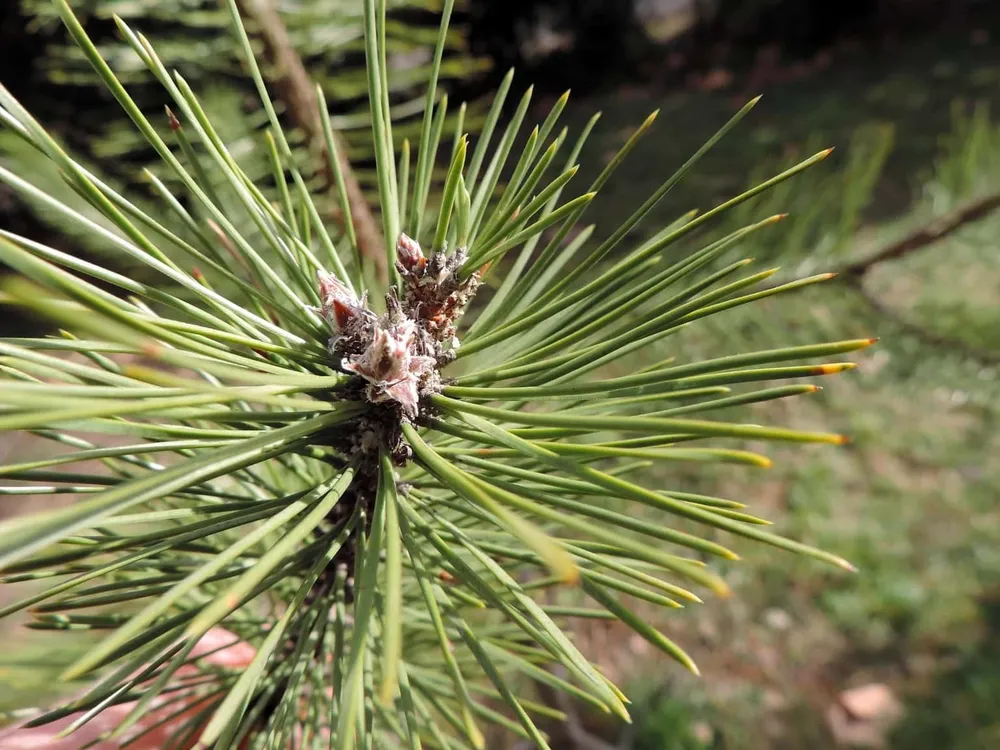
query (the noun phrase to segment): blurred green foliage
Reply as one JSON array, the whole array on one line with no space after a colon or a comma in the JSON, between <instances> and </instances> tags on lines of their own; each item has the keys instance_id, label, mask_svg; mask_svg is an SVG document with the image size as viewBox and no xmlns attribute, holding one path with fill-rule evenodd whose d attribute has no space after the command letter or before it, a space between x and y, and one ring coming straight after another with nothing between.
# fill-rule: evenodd
<instances>
[{"instance_id":1,"label":"blurred green foliage","mask_svg":"<svg viewBox=\"0 0 1000 750\"><path fill-rule=\"evenodd\" d=\"M802 292L740 308L667 339L651 360L674 355L680 365L719 350L745 351L799 343L811 336L880 336L855 373L824 385L826 392L759 408L761 424L776 419L802 428L844 431L853 441L840 452L771 451L776 466L767 472L727 467L656 468L687 491L744 498L752 511L773 521L779 532L845 556L861 569L850 579L787 555L736 544L747 560L724 571L734 588L734 598L655 623L693 651L706 676L700 681L681 678L623 642L612 656L661 699L640 715L632 747L691 747L694 725L708 723L714 748L759 750L836 747L824 714L842 689L866 680L886 682L907 705L907 717L890 740L897 750L989 747L994 736L1000 630L986 605L1000 590L1000 399L1000 267L996 262L1000 214L993 213L944 239L872 267L860 281L842 277ZM746 138L725 140L684 186L664 200L649 234L686 210L735 194L745 184L832 143L841 147L833 160L745 206L717 231L721 234L746 221L788 211L789 219L753 237L720 265L748 255L781 268L774 281L845 268L971 204L1000 192L1000 127L990 113L999 68L990 50L965 47L955 39L896 50L893 60L868 53L767 92ZM644 165L675 161L686 141L740 99L729 94L675 94L665 97L662 134L650 138L615 186L622 206L646 190ZM608 107L600 131L610 148L627 120L651 103L640 97ZM599 235L617 224L613 208L595 206Z\"/></svg>"},{"instance_id":2,"label":"blurred green foliage","mask_svg":"<svg viewBox=\"0 0 1000 750\"><path fill-rule=\"evenodd\" d=\"M929 693L912 699L910 703L910 718L891 735L891 747L895 750L975 750L996 746L1000 740L1000 719L997 714L997 707L1000 703L1000 634L1000 606L995 602L988 607L994 637L939 677Z\"/></svg>"},{"instance_id":3,"label":"blurred green foliage","mask_svg":"<svg viewBox=\"0 0 1000 750\"><path fill-rule=\"evenodd\" d=\"M176 70L207 104L207 115L249 176L258 184L270 182L271 173L261 134L268 120L256 100L252 82L245 73L226 7L215 0L72 0L71 4L99 45L100 52L152 121L166 126L161 88L132 49L120 39L114 20L117 16L146 36L168 70ZM375 188L362 34L362 4L353 0L282 0L272 4L286 26L288 40L329 102L332 126L345 137L347 154L355 164L363 162L357 176L369 190ZM67 140L114 177L138 175L137 162L173 186L172 177L115 103L106 96L83 53L62 34L60 23L50 0L20 0L28 33L35 33L46 49L39 61L42 77L58 89L72 108ZM441 0L389 0L386 33L387 54L391 71L388 80L397 139L415 142L423 109L423 82L427 79L438 28ZM458 21L449 31L440 74L443 91L488 69L488 62L469 53L467 28ZM283 123L294 124L281 94L282 71L271 62L263 67ZM291 139L313 189L325 188L324 177L312 169L301 131L292 131ZM257 56L265 63L269 58L253 19L248 17L247 26Z\"/></svg>"}]
</instances>

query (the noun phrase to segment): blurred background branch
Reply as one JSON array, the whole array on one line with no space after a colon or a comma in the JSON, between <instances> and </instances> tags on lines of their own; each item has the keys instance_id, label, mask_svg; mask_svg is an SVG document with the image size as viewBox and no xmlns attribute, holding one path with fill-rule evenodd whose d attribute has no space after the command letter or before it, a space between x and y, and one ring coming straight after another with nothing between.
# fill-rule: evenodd
<instances>
[{"instance_id":1,"label":"blurred background branch","mask_svg":"<svg viewBox=\"0 0 1000 750\"><path fill-rule=\"evenodd\" d=\"M903 258L907 255L934 244L948 237L968 224L976 222L989 216L1000 207L1000 194L993 194L964 206L943 217L934 220L927 225L909 234L903 238L881 249L867 258L849 264L839 272L850 279L851 283L856 283L877 264Z\"/></svg>"}]
</instances>

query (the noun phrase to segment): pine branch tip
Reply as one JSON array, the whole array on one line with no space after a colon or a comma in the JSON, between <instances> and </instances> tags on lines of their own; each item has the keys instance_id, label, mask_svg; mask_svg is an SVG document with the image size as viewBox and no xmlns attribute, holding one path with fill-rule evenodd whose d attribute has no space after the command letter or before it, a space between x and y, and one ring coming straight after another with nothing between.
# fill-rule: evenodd
<instances>
[{"instance_id":1,"label":"pine branch tip","mask_svg":"<svg viewBox=\"0 0 1000 750\"><path fill-rule=\"evenodd\" d=\"M122 33L122 37L125 37L124 32L128 27L127 23L118 13L112 13L112 20L116 27L116 30Z\"/></svg>"},{"instance_id":2,"label":"pine branch tip","mask_svg":"<svg viewBox=\"0 0 1000 750\"><path fill-rule=\"evenodd\" d=\"M566 586L576 588L580 583L581 578L578 571L564 573L561 578L561 582Z\"/></svg>"},{"instance_id":3,"label":"pine branch tip","mask_svg":"<svg viewBox=\"0 0 1000 750\"><path fill-rule=\"evenodd\" d=\"M56 679L60 682L71 682L79 680L91 671L89 668L80 668L76 665L72 665L60 673Z\"/></svg>"},{"instance_id":4,"label":"pine branch tip","mask_svg":"<svg viewBox=\"0 0 1000 750\"><path fill-rule=\"evenodd\" d=\"M844 362L840 363L830 363L814 366L812 374L817 375L827 375L836 374L854 369L857 365L851 362Z\"/></svg>"},{"instance_id":5,"label":"pine branch tip","mask_svg":"<svg viewBox=\"0 0 1000 750\"><path fill-rule=\"evenodd\" d=\"M72 734L72 732L77 728L72 722L54 734L52 739L56 741L56 744L60 743ZM98 736L101 741L105 741L110 737L111 733L105 732Z\"/></svg>"},{"instance_id":6,"label":"pine branch tip","mask_svg":"<svg viewBox=\"0 0 1000 750\"><path fill-rule=\"evenodd\" d=\"M627 724L633 724L632 719L629 713L625 707L624 702L611 708L611 712Z\"/></svg>"}]
</instances>

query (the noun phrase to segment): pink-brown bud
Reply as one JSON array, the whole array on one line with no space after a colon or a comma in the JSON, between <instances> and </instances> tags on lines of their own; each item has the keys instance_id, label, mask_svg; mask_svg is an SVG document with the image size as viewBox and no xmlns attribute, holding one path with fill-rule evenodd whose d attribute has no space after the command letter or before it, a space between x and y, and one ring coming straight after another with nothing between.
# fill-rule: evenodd
<instances>
[{"instance_id":1,"label":"pink-brown bud","mask_svg":"<svg viewBox=\"0 0 1000 750\"><path fill-rule=\"evenodd\" d=\"M334 330L341 331L361 312L361 305L355 294L333 274L317 271L323 317Z\"/></svg>"},{"instance_id":2,"label":"pink-brown bud","mask_svg":"<svg viewBox=\"0 0 1000 750\"><path fill-rule=\"evenodd\" d=\"M423 268L427 261L418 242L404 234L400 234L397 246L397 259L406 271L411 271Z\"/></svg>"},{"instance_id":3,"label":"pink-brown bud","mask_svg":"<svg viewBox=\"0 0 1000 750\"><path fill-rule=\"evenodd\" d=\"M168 120L168 124L171 130L176 132L176 131L180 130L182 126L181 123L173 111L167 106L165 109Z\"/></svg>"}]
</instances>

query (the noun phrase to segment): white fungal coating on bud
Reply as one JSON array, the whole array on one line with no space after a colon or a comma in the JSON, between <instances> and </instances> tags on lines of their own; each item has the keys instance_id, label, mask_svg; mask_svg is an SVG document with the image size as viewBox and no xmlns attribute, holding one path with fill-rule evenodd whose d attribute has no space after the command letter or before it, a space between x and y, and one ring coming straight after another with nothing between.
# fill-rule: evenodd
<instances>
[{"instance_id":1,"label":"white fungal coating on bud","mask_svg":"<svg viewBox=\"0 0 1000 750\"><path fill-rule=\"evenodd\" d=\"M436 361L433 357L419 354L414 351L418 341L416 323L407 317L401 321L387 329L377 325L368 347L361 353L343 358L341 365L343 369L361 376L367 381L367 398L373 403L383 403L391 400L398 403L406 416L412 419L417 416L419 396L428 379L435 376Z\"/></svg>"}]
</instances>

